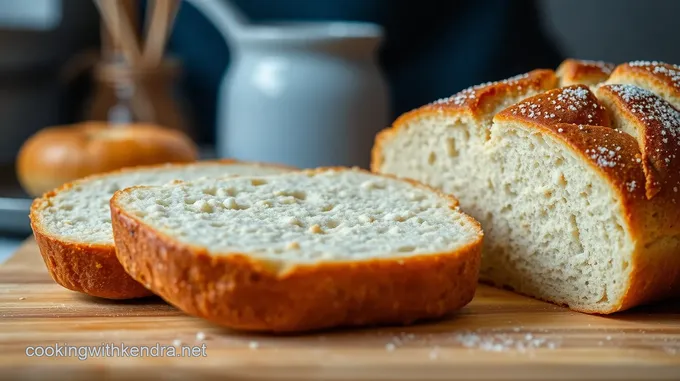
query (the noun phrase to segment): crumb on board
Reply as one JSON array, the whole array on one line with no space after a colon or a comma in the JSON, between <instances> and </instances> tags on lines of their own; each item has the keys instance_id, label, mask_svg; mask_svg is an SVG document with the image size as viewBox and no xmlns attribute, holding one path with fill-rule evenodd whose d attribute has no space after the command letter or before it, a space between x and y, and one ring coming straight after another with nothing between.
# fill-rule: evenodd
<instances>
[{"instance_id":1,"label":"crumb on board","mask_svg":"<svg viewBox=\"0 0 680 381\"><path fill-rule=\"evenodd\" d=\"M434 360L438 359L439 355L439 348L440 347L436 346L432 348L429 353L429 358L430 360Z\"/></svg>"}]
</instances>

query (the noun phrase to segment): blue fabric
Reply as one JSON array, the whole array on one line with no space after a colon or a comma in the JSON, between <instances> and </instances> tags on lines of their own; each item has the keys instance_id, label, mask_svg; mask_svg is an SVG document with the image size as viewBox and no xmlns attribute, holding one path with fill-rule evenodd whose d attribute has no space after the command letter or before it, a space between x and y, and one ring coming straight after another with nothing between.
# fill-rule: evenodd
<instances>
[{"instance_id":1,"label":"blue fabric","mask_svg":"<svg viewBox=\"0 0 680 381\"><path fill-rule=\"evenodd\" d=\"M539 27L539 15L532 0L476 0L472 1L444 0L232 0L252 21L295 20L351 20L377 22L385 28L386 38L380 53L381 64L391 85L394 116L438 98L448 96L464 88L475 84L504 78L539 67L555 68L563 58ZM185 77L182 83L183 91L189 99L199 126L199 141L213 142L216 110L216 96L223 75L229 64L229 51L220 34L189 2L183 2L169 44L169 51L183 61L185 68Z\"/></svg>"}]
</instances>

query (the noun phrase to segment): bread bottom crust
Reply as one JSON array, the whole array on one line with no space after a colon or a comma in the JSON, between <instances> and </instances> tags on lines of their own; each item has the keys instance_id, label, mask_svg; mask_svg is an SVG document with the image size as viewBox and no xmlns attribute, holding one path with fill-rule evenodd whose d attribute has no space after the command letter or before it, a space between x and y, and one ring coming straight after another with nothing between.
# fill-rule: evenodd
<instances>
[{"instance_id":1,"label":"bread bottom crust","mask_svg":"<svg viewBox=\"0 0 680 381\"><path fill-rule=\"evenodd\" d=\"M205 249L181 243L153 229L112 205L112 222L118 259L128 273L168 302L188 314L206 319L220 325L239 330L277 332L299 332L341 327L413 323L417 321L442 318L457 311L469 303L475 294L480 266L482 237L454 252L393 259L353 262L301 265L284 272L277 272L263 262L238 253L211 257Z\"/></svg>"},{"instance_id":2,"label":"bread bottom crust","mask_svg":"<svg viewBox=\"0 0 680 381\"><path fill-rule=\"evenodd\" d=\"M114 247L102 245L88 245L80 243L70 243L58 240L42 233L40 229L33 228L34 235L42 257L50 275L55 282L70 290L101 298L112 299L128 299L139 298L153 295L154 294L127 274L117 259Z\"/></svg>"}]
</instances>

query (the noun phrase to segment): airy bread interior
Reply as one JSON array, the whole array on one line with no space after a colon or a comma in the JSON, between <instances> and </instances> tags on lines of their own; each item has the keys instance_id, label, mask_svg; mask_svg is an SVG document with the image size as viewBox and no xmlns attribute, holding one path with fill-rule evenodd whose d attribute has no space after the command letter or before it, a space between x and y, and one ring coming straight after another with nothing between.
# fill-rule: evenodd
<instances>
[{"instance_id":1,"label":"airy bread interior","mask_svg":"<svg viewBox=\"0 0 680 381\"><path fill-rule=\"evenodd\" d=\"M104 244L113 245L109 200L115 191L137 185L158 185L178 180L190 180L206 177L248 175L252 174L259 175L273 174L283 172L283 168L250 164L226 164L218 162L183 165L170 165L162 167L154 166L142 169L127 170L77 181L66 189L59 191L47 200L39 210L40 224L47 234L62 240L82 242L90 244Z\"/></svg>"},{"instance_id":2,"label":"airy bread interior","mask_svg":"<svg viewBox=\"0 0 680 381\"><path fill-rule=\"evenodd\" d=\"M477 219L483 226L485 234L481 277L499 285L573 306L607 303L610 295L622 292L621 276L627 265L625 257L631 253L633 245L623 229L622 212L609 185L585 164L579 156L554 138L527 130L518 125L496 125L491 130L491 140L485 141L468 138L472 134L465 123L453 123L445 118L432 117L396 136L386 156L382 171L421 180L440 187L443 191L457 195L464 210ZM622 254L612 258L612 247ZM619 277L608 277L610 273Z\"/></svg>"},{"instance_id":3,"label":"airy bread interior","mask_svg":"<svg viewBox=\"0 0 680 381\"><path fill-rule=\"evenodd\" d=\"M491 227L488 259L482 271L487 279L499 285L508 285L526 294L534 295L579 309L587 309L599 304L605 309L611 308L623 295L634 245L630 237L624 230L624 213L615 191L598 173L590 168L579 153L567 148L563 142L548 134L538 134L520 125L494 125L488 148L489 167L498 168L490 176L490 197L478 208L484 208L487 225Z\"/></svg>"},{"instance_id":4,"label":"airy bread interior","mask_svg":"<svg viewBox=\"0 0 680 381\"><path fill-rule=\"evenodd\" d=\"M477 223L457 210L454 200L423 186L358 170L335 170L331 169L260 177L246 177L206 180L154 187L135 187L116 193L116 206L151 227L185 244L204 247L213 255L239 253L283 264L323 261L350 261L383 258L394 258L424 254L450 253L478 239L481 234Z\"/></svg>"}]
</instances>

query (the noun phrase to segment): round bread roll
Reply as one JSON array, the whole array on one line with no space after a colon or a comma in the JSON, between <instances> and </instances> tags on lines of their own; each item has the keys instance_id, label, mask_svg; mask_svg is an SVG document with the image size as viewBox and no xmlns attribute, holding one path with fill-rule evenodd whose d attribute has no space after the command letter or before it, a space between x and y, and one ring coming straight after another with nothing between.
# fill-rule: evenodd
<instances>
[{"instance_id":1,"label":"round bread roll","mask_svg":"<svg viewBox=\"0 0 680 381\"><path fill-rule=\"evenodd\" d=\"M17 171L19 180L23 188L32 196L38 196L67 182L90 175L132 166L196 161L198 157L197 147L189 137L178 131L150 124L111 125L105 122L85 122L74 125L50 127L38 132L24 143L17 157Z\"/></svg>"}]
</instances>

